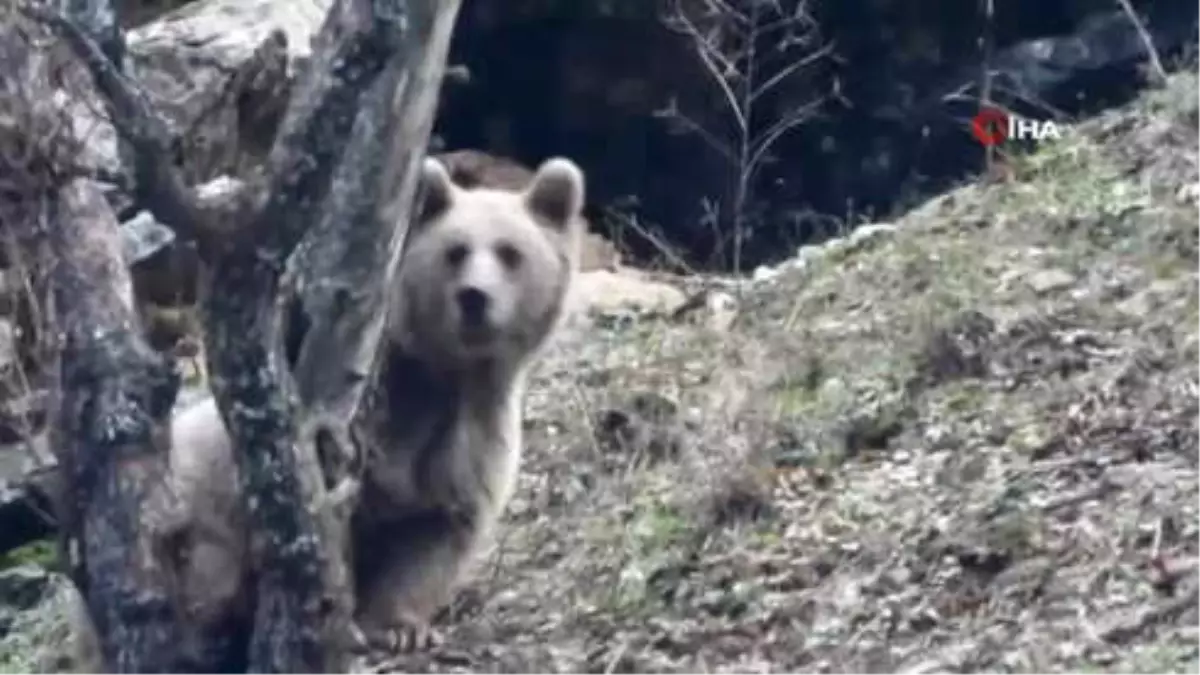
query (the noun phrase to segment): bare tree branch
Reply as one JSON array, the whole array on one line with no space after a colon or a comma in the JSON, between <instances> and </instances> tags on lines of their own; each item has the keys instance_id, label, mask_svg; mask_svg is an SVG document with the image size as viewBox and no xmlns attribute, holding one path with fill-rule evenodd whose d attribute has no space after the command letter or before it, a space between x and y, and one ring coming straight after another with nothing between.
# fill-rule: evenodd
<instances>
[{"instance_id":1,"label":"bare tree branch","mask_svg":"<svg viewBox=\"0 0 1200 675\"><path fill-rule=\"evenodd\" d=\"M735 123L740 131L748 129L749 123L734 91L727 75L732 66L728 68L720 68L716 62L719 58L723 58L702 35L700 31L685 12L681 11L672 18L681 26L683 32L692 38L696 47L695 52L702 62L714 83L718 86L726 102L728 111L734 118Z\"/></svg>"},{"instance_id":2,"label":"bare tree branch","mask_svg":"<svg viewBox=\"0 0 1200 675\"><path fill-rule=\"evenodd\" d=\"M805 106L789 111L786 115L775 122L757 137L751 148L751 152L746 163L746 172L752 173L757 170L766 152L785 134L811 117L812 113L825 103L825 97L808 102Z\"/></svg>"},{"instance_id":3,"label":"bare tree branch","mask_svg":"<svg viewBox=\"0 0 1200 675\"><path fill-rule=\"evenodd\" d=\"M3 230L9 246L21 241L22 255L32 255L20 278L33 302L42 303L32 329L53 331L56 337L47 354L51 443L59 472L36 479L36 490L47 497L64 529L62 557L83 593L99 630L98 645L110 667L129 672L177 671L185 668L178 646L185 629L175 612L174 578L162 552L174 535L178 521L162 479L167 468L165 427L178 385L177 373L142 342L133 306L132 285L123 258L117 223L99 187L88 179L75 177L74 157L81 143L52 99L59 54L44 51L52 34L9 5L1 9L0 48L11 77L0 78L0 170L6 190Z\"/></svg>"},{"instance_id":4,"label":"bare tree branch","mask_svg":"<svg viewBox=\"0 0 1200 675\"><path fill-rule=\"evenodd\" d=\"M748 26L751 22L751 17L724 0L705 0L708 7L706 14L709 18L718 17L731 17L738 22Z\"/></svg>"},{"instance_id":5,"label":"bare tree branch","mask_svg":"<svg viewBox=\"0 0 1200 675\"><path fill-rule=\"evenodd\" d=\"M682 126L686 131L697 134L707 145L719 154L732 165L737 162L738 157L732 146L689 116L679 111L674 105L657 114L663 117L667 117L673 122Z\"/></svg>"},{"instance_id":6,"label":"bare tree branch","mask_svg":"<svg viewBox=\"0 0 1200 675\"><path fill-rule=\"evenodd\" d=\"M411 37L411 8L404 2L370 2L356 0L334 4L316 41L327 48L314 53L303 81L291 101L267 163L268 182L265 205L254 226L259 242L258 254L274 257L281 264L319 216L321 204L328 193L334 169L341 158L363 98L379 78L389 61ZM328 39L330 34L337 35L337 40Z\"/></svg>"},{"instance_id":7,"label":"bare tree branch","mask_svg":"<svg viewBox=\"0 0 1200 675\"><path fill-rule=\"evenodd\" d=\"M123 34L120 28L119 20L122 4L121 0L59 0L59 4L64 5L64 12L101 50L110 62L115 65L118 71L123 71L126 48Z\"/></svg>"},{"instance_id":8,"label":"bare tree branch","mask_svg":"<svg viewBox=\"0 0 1200 675\"><path fill-rule=\"evenodd\" d=\"M732 122L727 142L710 128L673 107L659 114L682 124L697 135L729 164L730 176L727 195L732 203L727 208L732 228L734 273L740 272L741 257L757 175L769 150L784 134L800 125L825 98L790 105L779 117L762 128L762 107L784 82L792 82L797 74L832 52L833 43L816 48L816 25L807 11L807 0L797 0L790 10L778 0L673 0L671 13L664 18L664 24L690 39L695 55L714 84L724 104L722 111Z\"/></svg>"},{"instance_id":9,"label":"bare tree branch","mask_svg":"<svg viewBox=\"0 0 1200 675\"><path fill-rule=\"evenodd\" d=\"M148 98L138 85L127 77L105 54L101 47L71 19L42 4L27 2L22 7L26 14L49 25L68 42L90 71L107 106L113 123L121 139L129 146L133 168L135 196L160 222L174 229L182 239L196 239L201 246L206 246L209 238L203 230L202 219L190 197L182 176L171 160L174 138L167 124L152 108ZM104 4L99 0L92 0L95 5Z\"/></svg>"},{"instance_id":10,"label":"bare tree branch","mask_svg":"<svg viewBox=\"0 0 1200 675\"><path fill-rule=\"evenodd\" d=\"M757 101L775 87L801 69L810 66L818 60L827 56L832 52L834 45L831 41L820 49L802 59L796 60L791 62L761 84L755 86L750 96L753 101Z\"/></svg>"},{"instance_id":11,"label":"bare tree branch","mask_svg":"<svg viewBox=\"0 0 1200 675\"><path fill-rule=\"evenodd\" d=\"M1130 0L1116 0L1121 9L1131 21L1145 47L1147 56L1153 75L1152 84L1157 87L1165 86L1168 76L1152 37L1141 18L1133 7Z\"/></svg>"}]
</instances>

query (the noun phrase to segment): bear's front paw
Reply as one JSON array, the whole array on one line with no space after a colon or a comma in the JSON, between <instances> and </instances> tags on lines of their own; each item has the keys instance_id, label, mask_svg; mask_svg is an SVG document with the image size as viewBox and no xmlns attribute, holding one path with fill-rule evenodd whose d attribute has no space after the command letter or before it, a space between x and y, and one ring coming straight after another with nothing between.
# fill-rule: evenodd
<instances>
[{"instance_id":1,"label":"bear's front paw","mask_svg":"<svg viewBox=\"0 0 1200 675\"><path fill-rule=\"evenodd\" d=\"M372 636L371 643L377 648L396 653L423 651L437 648L443 641L442 635L426 622L412 619L402 619L394 622L390 627L383 629Z\"/></svg>"}]
</instances>

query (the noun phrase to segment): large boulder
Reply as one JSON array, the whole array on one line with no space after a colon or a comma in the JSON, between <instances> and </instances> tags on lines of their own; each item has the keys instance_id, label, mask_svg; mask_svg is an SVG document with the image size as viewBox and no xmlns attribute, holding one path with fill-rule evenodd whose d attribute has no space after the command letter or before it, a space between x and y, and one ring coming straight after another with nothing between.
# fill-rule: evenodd
<instances>
[{"instance_id":1,"label":"large boulder","mask_svg":"<svg viewBox=\"0 0 1200 675\"><path fill-rule=\"evenodd\" d=\"M177 158L189 183L198 184L222 174L239 175L265 157L287 102L292 78L298 63L309 54L311 37L319 30L331 0L199 0L127 32L126 70L140 83L178 138ZM88 142L79 163L103 176L121 175L122 165L117 148L117 136L86 74L78 68L68 70L66 84L58 93L62 104L70 110L77 133ZM131 204L118 190L113 198L120 211Z\"/></svg>"},{"instance_id":2,"label":"large boulder","mask_svg":"<svg viewBox=\"0 0 1200 675\"><path fill-rule=\"evenodd\" d=\"M92 645L76 641L89 639L73 630L72 615L84 610L83 599L74 584L64 575L48 571L36 564L24 564L0 571L0 672L86 672L85 664L78 662L74 656Z\"/></svg>"}]
</instances>

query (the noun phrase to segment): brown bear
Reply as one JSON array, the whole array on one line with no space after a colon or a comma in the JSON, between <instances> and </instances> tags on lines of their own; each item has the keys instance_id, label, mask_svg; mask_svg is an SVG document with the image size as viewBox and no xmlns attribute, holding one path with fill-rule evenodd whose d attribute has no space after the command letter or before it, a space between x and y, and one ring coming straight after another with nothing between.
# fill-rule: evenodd
<instances>
[{"instance_id":1,"label":"brown bear","mask_svg":"<svg viewBox=\"0 0 1200 675\"><path fill-rule=\"evenodd\" d=\"M252 619L247 602L250 580L248 527L242 498L238 489L237 470L227 434L214 399L207 398L176 413L171 421L168 490L177 498L182 517L169 519L175 531L171 533L179 554L175 571L180 585L178 590L186 624L179 648L185 663L202 670L211 670L214 662L232 669L239 661L236 652L244 647ZM74 635L72 645L76 672L103 672L104 665L99 643L82 597L74 592L69 599L68 612ZM221 651L217 654L200 651L209 648Z\"/></svg>"},{"instance_id":2,"label":"brown bear","mask_svg":"<svg viewBox=\"0 0 1200 675\"><path fill-rule=\"evenodd\" d=\"M525 189L459 188L440 160L426 159L422 179L423 199L391 287L385 337L388 345L377 383L360 419L368 432L359 437L381 440L380 447L372 447L354 530L359 625L369 637L410 646L424 646L434 637L428 621L450 598L455 585L492 530L513 491L522 449L521 411L527 370L562 318L578 263L583 222L584 178L571 161L555 157L543 163Z\"/></svg>"},{"instance_id":3,"label":"brown bear","mask_svg":"<svg viewBox=\"0 0 1200 675\"><path fill-rule=\"evenodd\" d=\"M444 165L429 157L422 168L420 200L397 271L387 287L386 318L379 369L353 425L366 459L360 503L353 519L352 563L356 579L357 623L367 638L393 646L426 646L435 636L428 626L432 615L444 605L494 527L513 490L522 449L521 414L526 372L559 323L578 268L585 186L581 170L568 159L546 160L523 191L455 187ZM179 575L192 630L206 632L246 623L249 573L246 517L228 436L214 401L207 399L179 413L172 419L171 482L185 507L187 532ZM98 665L95 638L83 612L78 612L82 666ZM194 655L200 664L209 655Z\"/></svg>"}]
</instances>

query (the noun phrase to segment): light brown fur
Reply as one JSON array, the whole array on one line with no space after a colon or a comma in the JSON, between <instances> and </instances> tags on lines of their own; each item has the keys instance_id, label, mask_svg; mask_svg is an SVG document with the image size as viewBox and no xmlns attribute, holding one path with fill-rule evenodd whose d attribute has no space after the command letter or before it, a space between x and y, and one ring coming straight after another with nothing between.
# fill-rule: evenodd
<instances>
[{"instance_id":1,"label":"light brown fur","mask_svg":"<svg viewBox=\"0 0 1200 675\"><path fill-rule=\"evenodd\" d=\"M180 647L186 660L204 665L213 655L200 652L213 636L221 636L217 649L223 648L225 640L238 640L247 627L249 606L248 528L239 489L237 470L226 433L214 400L209 397L175 414L171 426L169 487L187 515L179 531L170 533L174 552L186 632ZM80 672L103 672L103 665L98 639L81 596L76 595L71 602L68 619L73 625L73 652Z\"/></svg>"},{"instance_id":2,"label":"light brown fur","mask_svg":"<svg viewBox=\"0 0 1200 675\"><path fill-rule=\"evenodd\" d=\"M513 491L522 450L521 409L527 369L561 320L568 291L578 266L583 180L578 168L564 159L545 162L525 191L457 188L440 162L427 160L423 177L424 199L392 289L386 335L387 344L374 399L366 401L361 438L379 439L372 452L355 530L360 625L369 636L416 646L429 642L429 620L451 597L455 587L493 530ZM468 311L457 303L463 292L487 295L488 328L473 332Z\"/></svg>"}]
</instances>

